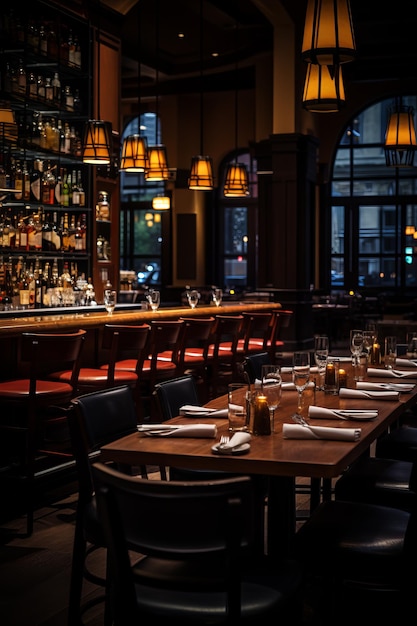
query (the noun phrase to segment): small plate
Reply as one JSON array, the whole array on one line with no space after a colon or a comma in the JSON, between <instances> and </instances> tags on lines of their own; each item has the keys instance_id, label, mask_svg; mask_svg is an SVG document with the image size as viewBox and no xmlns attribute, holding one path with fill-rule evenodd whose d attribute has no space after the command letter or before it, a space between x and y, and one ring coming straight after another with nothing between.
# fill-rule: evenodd
<instances>
[{"instance_id":1,"label":"small plate","mask_svg":"<svg viewBox=\"0 0 417 626\"><path fill-rule=\"evenodd\" d=\"M212 452L219 455L240 455L244 454L249 451L250 447L250 443L246 442L237 447L233 448L229 451L220 451L218 448L219 444L212 446Z\"/></svg>"}]
</instances>

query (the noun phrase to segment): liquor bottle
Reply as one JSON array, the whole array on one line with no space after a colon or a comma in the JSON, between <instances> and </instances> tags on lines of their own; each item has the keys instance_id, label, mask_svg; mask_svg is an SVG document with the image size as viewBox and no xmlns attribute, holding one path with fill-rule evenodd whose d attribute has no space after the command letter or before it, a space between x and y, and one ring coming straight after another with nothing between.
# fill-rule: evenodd
<instances>
[{"instance_id":1,"label":"liquor bottle","mask_svg":"<svg viewBox=\"0 0 417 626\"><path fill-rule=\"evenodd\" d=\"M65 169L64 170L62 188L62 195L61 200L62 206L67 207L68 207L70 203L69 199L70 193L70 187L68 183L68 178L69 174L67 173Z\"/></svg>"},{"instance_id":2,"label":"liquor bottle","mask_svg":"<svg viewBox=\"0 0 417 626\"><path fill-rule=\"evenodd\" d=\"M41 182L43 171L43 163L40 159L36 159L33 164L33 168L31 177L31 181L30 185L31 189L31 199L37 202L41 202Z\"/></svg>"},{"instance_id":3,"label":"liquor bottle","mask_svg":"<svg viewBox=\"0 0 417 626\"><path fill-rule=\"evenodd\" d=\"M55 203L57 204L61 204L62 196L62 192L63 178L64 168L60 167L59 173L56 178L55 191Z\"/></svg>"},{"instance_id":4,"label":"liquor bottle","mask_svg":"<svg viewBox=\"0 0 417 626\"><path fill-rule=\"evenodd\" d=\"M81 47L77 34L74 34L74 48L75 46L74 55L74 64L77 68L81 68L82 64L82 54Z\"/></svg>"},{"instance_id":5,"label":"liquor bottle","mask_svg":"<svg viewBox=\"0 0 417 626\"><path fill-rule=\"evenodd\" d=\"M52 84L52 80L51 77L46 77L45 80L45 99L48 104L52 104L54 100L54 92Z\"/></svg>"},{"instance_id":6,"label":"liquor bottle","mask_svg":"<svg viewBox=\"0 0 417 626\"><path fill-rule=\"evenodd\" d=\"M43 76L38 74L37 79L37 97L40 101L44 102L46 98L45 85L45 81Z\"/></svg>"},{"instance_id":7,"label":"liquor bottle","mask_svg":"<svg viewBox=\"0 0 417 626\"><path fill-rule=\"evenodd\" d=\"M75 250L76 246L76 238L75 240L76 229L75 214L72 214L68 231L69 232L68 239L68 249L71 253Z\"/></svg>"},{"instance_id":8,"label":"liquor bottle","mask_svg":"<svg viewBox=\"0 0 417 626\"><path fill-rule=\"evenodd\" d=\"M70 86L66 85L64 89L64 105L66 110L69 111L73 111L74 109L74 99L72 91Z\"/></svg>"},{"instance_id":9,"label":"liquor bottle","mask_svg":"<svg viewBox=\"0 0 417 626\"><path fill-rule=\"evenodd\" d=\"M22 171L22 183L23 200L26 202L30 201L30 195L31 191L30 182L30 177L29 172L27 168L27 162L25 161L23 162Z\"/></svg>"},{"instance_id":10,"label":"liquor bottle","mask_svg":"<svg viewBox=\"0 0 417 626\"><path fill-rule=\"evenodd\" d=\"M59 74L58 72L55 72L52 81L53 93L53 97L54 103L58 106L62 105L61 104L62 93L61 90L61 83L60 79Z\"/></svg>"},{"instance_id":11,"label":"liquor bottle","mask_svg":"<svg viewBox=\"0 0 417 626\"><path fill-rule=\"evenodd\" d=\"M28 241L28 228L26 223L23 218L23 214L20 214L18 219L19 243L19 249L24 251L28 251L29 250Z\"/></svg>"},{"instance_id":12,"label":"liquor bottle","mask_svg":"<svg viewBox=\"0 0 417 626\"><path fill-rule=\"evenodd\" d=\"M31 263L28 273L27 277L29 294L29 308L31 309L35 307L35 280L33 266Z\"/></svg>"},{"instance_id":13,"label":"liquor bottle","mask_svg":"<svg viewBox=\"0 0 417 626\"><path fill-rule=\"evenodd\" d=\"M63 288L64 289L72 288L72 282L71 275L69 271L68 261L65 261L64 264L63 272L62 273L59 277L59 286Z\"/></svg>"},{"instance_id":14,"label":"liquor bottle","mask_svg":"<svg viewBox=\"0 0 417 626\"><path fill-rule=\"evenodd\" d=\"M18 190L18 191L15 195L15 199L19 201L23 199L23 173L20 161L16 161L16 167L14 184L14 188Z\"/></svg>"},{"instance_id":15,"label":"liquor bottle","mask_svg":"<svg viewBox=\"0 0 417 626\"><path fill-rule=\"evenodd\" d=\"M72 172L72 182L71 186L72 198L72 205L75 206L79 206L80 204L80 195L78 185L77 175L77 171L74 169Z\"/></svg>"},{"instance_id":16,"label":"liquor bottle","mask_svg":"<svg viewBox=\"0 0 417 626\"><path fill-rule=\"evenodd\" d=\"M66 42L68 53L68 55L66 63L71 66L75 66L75 46L71 28L70 30L69 28L69 33L67 42Z\"/></svg>"},{"instance_id":17,"label":"liquor bottle","mask_svg":"<svg viewBox=\"0 0 417 626\"><path fill-rule=\"evenodd\" d=\"M69 249L69 228L68 213L64 213L64 215L62 219L62 226L60 234L61 238L61 251L68 251Z\"/></svg>"},{"instance_id":18,"label":"liquor bottle","mask_svg":"<svg viewBox=\"0 0 417 626\"><path fill-rule=\"evenodd\" d=\"M48 51L47 36L46 30L44 24L41 24L39 28L39 54L43 56L47 56Z\"/></svg>"},{"instance_id":19,"label":"liquor bottle","mask_svg":"<svg viewBox=\"0 0 417 626\"><path fill-rule=\"evenodd\" d=\"M81 223L82 243L82 250L84 253L87 249L87 220L86 215L84 212L81 217Z\"/></svg>"},{"instance_id":20,"label":"liquor bottle","mask_svg":"<svg viewBox=\"0 0 417 626\"><path fill-rule=\"evenodd\" d=\"M77 170L77 184L79 191L79 206L84 208L85 204L85 192L83 187L82 178L82 174L81 170Z\"/></svg>"},{"instance_id":21,"label":"liquor bottle","mask_svg":"<svg viewBox=\"0 0 417 626\"><path fill-rule=\"evenodd\" d=\"M26 270L26 266L27 265L23 264L20 283L19 288L19 297L20 305L22 309L29 309L29 289L28 274Z\"/></svg>"},{"instance_id":22,"label":"liquor bottle","mask_svg":"<svg viewBox=\"0 0 417 626\"><path fill-rule=\"evenodd\" d=\"M57 216L57 212L55 211L54 210L51 225L51 236L52 250L60 251L61 247L61 239L58 227Z\"/></svg>"},{"instance_id":23,"label":"liquor bottle","mask_svg":"<svg viewBox=\"0 0 417 626\"><path fill-rule=\"evenodd\" d=\"M50 213L46 213L44 221L42 225L42 252L50 252L53 250L52 245L52 228L50 220Z\"/></svg>"},{"instance_id":24,"label":"liquor bottle","mask_svg":"<svg viewBox=\"0 0 417 626\"><path fill-rule=\"evenodd\" d=\"M74 235L75 247L75 251L80 253L85 251L84 246L83 234L81 226L81 222L78 218L76 225L75 233Z\"/></svg>"},{"instance_id":25,"label":"liquor bottle","mask_svg":"<svg viewBox=\"0 0 417 626\"><path fill-rule=\"evenodd\" d=\"M37 309L42 308L42 303L43 299L42 288L43 283L42 268L38 267L34 272L35 294L35 308Z\"/></svg>"},{"instance_id":26,"label":"liquor bottle","mask_svg":"<svg viewBox=\"0 0 417 626\"><path fill-rule=\"evenodd\" d=\"M19 94L25 96L26 94L27 81L26 72L22 59L19 59L19 62L17 72L17 89Z\"/></svg>"}]
</instances>

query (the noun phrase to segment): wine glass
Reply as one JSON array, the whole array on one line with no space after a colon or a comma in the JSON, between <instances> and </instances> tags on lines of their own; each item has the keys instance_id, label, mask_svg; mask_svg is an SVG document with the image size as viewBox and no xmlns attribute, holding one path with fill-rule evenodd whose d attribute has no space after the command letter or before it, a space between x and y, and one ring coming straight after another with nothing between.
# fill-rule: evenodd
<instances>
[{"instance_id":1,"label":"wine glass","mask_svg":"<svg viewBox=\"0 0 417 626\"><path fill-rule=\"evenodd\" d=\"M222 289L218 288L214 288L212 292L212 297L216 307L219 307L221 305L222 299L223 294Z\"/></svg>"},{"instance_id":2,"label":"wine glass","mask_svg":"<svg viewBox=\"0 0 417 626\"><path fill-rule=\"evenodd\" d=\"M187 292L187 298L190 306L192 310L193 309L197 306L200 296L199 292L196 290L192 290Z\"/></svg>"},{"instance_id":3,"label":"wine glass","mask_svg":"<svg viewBox=\"0 0 417 626\"><path fill-rule=\"evenodd\" d=\"M363 330L357 329L352 329L350 332L350 348L353 359L355 357L359 357L363 349L364 345Z\"/></svg>"},{"instance_id":4,"label":"wine glass","mask_svg":"<svg viewBox=\"0 0 417 626\"><path fill-rule=\"evenodd\" d=\"M310 353L307 351L295 351L293 357L293 370L292 374L293 378L293 382L297 390L298 394L297 413L300 414L302 410L303 400L303 393L308 384L310 376Z\"/></svg>"},{"instance_id":5,"label":"wine glass","mask_svg":"<svg viewBox=\"0 0 417 626\"><path fill-rule=\"evenodd\" d=\"M282 392L282 382L280 366L269 364L264 364L261 369L261 387L263 395L267 397L267 402L270 413L271 432L274 432L274 414L280 403Z\"/></svg>"},{"instance_id":6,"label":"wine glass","mask_svg":"<svg viewBox=\"0 0 417 626\"><path fill-rule=\"evenodd\" d=\"M315 362L317 366L319 375L319 384L317 388L319 390L324 390L324 381L327 358L329 353L329 341L328 336L324 335L315 337L314 356Z\"/></svg>"},{"instance_id":7,"label":"wine glass","mask_svg":"<svg viewBox=\"0 0 417 626\"><path fill-rule=\"evenodd\" d=\"M117 299L117 294L115 290L106 289L104 293L104 303L106 310L109 315L112 315L114 311Z\"/></svg>"},{"instance_id":8,"label":"wine glass","mask_svg":"<svg viewBox=\"0 0 417 626\"><path fill-rule=\"evenodd\" d=\"M367 361L369 365L372 348L375 342L376 336L376 334L374 330L364 330L363 333L363 349L365 350L367 357Z\"/></svg>"},{"instance_id":9,"label":"wine glass","mask_svg":"<svg viewBox=\"0 0 417 626\"><path fill-rule=\"evenodd\" d=\"M153 311L157 311L159 307L160 303L160 292L157 290L150 289L146 295L146 298L152 310Z\"/></svg>"}]
</instances>

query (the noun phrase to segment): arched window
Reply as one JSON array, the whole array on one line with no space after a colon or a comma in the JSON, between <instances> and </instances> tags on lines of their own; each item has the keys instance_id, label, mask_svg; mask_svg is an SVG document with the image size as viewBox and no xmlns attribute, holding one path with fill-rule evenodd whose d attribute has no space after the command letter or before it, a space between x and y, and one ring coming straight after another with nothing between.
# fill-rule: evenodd
<instances>
[{"instance_id":1,"label":"arched window","mask_svg":"<svg viewBox=\"0 0 417 626\"><path fill-rule=\"evenodd\" d=\"M330 284L332 289L356 290L387 290L404 291L417 286L417 167L400 168L385 165L384 141L389 109L394 103L392 98L374 104L355 116L346 127L337 150L332 169L330 219ZM403 104L417 108L417 96L402 97Z\"/></svg>"}]
</instances>

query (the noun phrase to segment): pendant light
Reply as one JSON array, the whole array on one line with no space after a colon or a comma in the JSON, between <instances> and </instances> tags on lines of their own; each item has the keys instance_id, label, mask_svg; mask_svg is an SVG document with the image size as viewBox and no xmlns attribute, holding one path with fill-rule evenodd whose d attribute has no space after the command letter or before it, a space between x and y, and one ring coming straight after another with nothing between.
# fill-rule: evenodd
<instances>
[{"instance_id":1,"label":"pendant light","mask_svg":"<svg viewBox=\"0 0 417 626\"><path fill-rule=\"evenodd\" d=\"M203 0L200 0L200 154L196 156L192 157L190 175L188 183L189 190L208 191L212 190L214 185L213 172L213 166L211 157L207 156L203 156L203 122L204 118L203 103Z\"/></svg>"},{"instance_id":2,"label":"pendant light","mask_svg":"<svg viewBox=\"0 0 417 626\"><path fill-rule=\"evenodd\" d=\"M156 14L156 26L155 30L156 34L156 73L155 77L156 93L156 100L155 141L155 145L148 147L148 168L145 172L145 180L155 182L169 180L170 175L169 172L166 148L163 144L158 144L159 105L159 25L159 0L157 0L155 4Z\"/></svg>"},{"instance_id":3,"label":"pendant light","mask_svg":"<svg viewBox=\"0 0 417 626\"><path fill-rule=\"evenodd\" d=\"M126 172L137 173L145 172L149 166L147 138L140 135L140 121L141 99L140 95L141 77L141 22L140 18L141 14L141 3L137 4L137 43L138 57L137 61L138 89L138 106L137 111L138 121L138 128L139 132L128 136L123 141L120 166L120 169Z\"/></svg>"},{"instance_id":4,"label":"pendant light","mask_svg":"<svg viewBox=\"0 0 417 626\"><path fill-rule=\"evenodd\" d=\"M248 172L244 163L239 163L236 156L235 162L228 165L223 192L225 197L245 197L250 196L248 178ZM238 73L238 23L236 19L235 32L235 149L237 155L238 143L238 84L239 80Z\"/></svg>"},{"instance_id":5,"label":"pendant light","mask_svg":"<svg viewBox=\"0 0 417 626\"><path fill-rule=\"evenodd\" d=\"M310 63L330 66L352 61L356 56L356 49L350 5L349 0L308 0L305 22L302 49L302 57Z\"/></svg>"},{"instance_id":6,"label":"pendant light","mask_svg":"<svg viewBox=\"0 0 417 626\"><path fill-rule=\"evenodd\" d=\"M169 196L163 195L157 195L159 196L155 196L152 200L152 208L155 210L169 210L171 206L171 200Z\"/></svg>"},{"instance_id":7,"label":"pendant light","mask_svg":"<svg viewBox=\"0 0 417 626\"><path fill-rule=\"evenodd\" d=\"M386 166L401 167L412 167L414 163L415 152L417 148L416 135L414 123L414 107L402 105L401 101L394 105L389 111L389 117L386 131L384 148L386 161Z\"/></svg>"},{"instance_id":8,"label":"pendant light","mask_svg":"<svg viewBox=\"0 0 417 626\"><path fill-rule=\"evenodd\" d=\"M97 55L97 115L98 119L89 120L85 127L82 159L84 163L99 166L111 164L111 144L112 130L111 123L100 119L100 102L101 98L100 89L100 48L101 44L100 29L100 0L98 6L98 23L95 32L95 36Z\"/></svg>"},{"instance_id":9,"label":"pendant light","mask_svg":"<svg viewBox=\"0 0 417 626\"><path fill-rule=\"evenodd\" d=\"M342 67L338 65L333 66L317 65L308 62L303 97L303 107L310 112L337 112L341 110L345 104L345 96L342 72Z\"/></svg>"}]
</instances>

